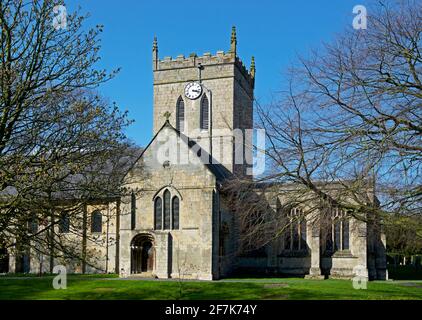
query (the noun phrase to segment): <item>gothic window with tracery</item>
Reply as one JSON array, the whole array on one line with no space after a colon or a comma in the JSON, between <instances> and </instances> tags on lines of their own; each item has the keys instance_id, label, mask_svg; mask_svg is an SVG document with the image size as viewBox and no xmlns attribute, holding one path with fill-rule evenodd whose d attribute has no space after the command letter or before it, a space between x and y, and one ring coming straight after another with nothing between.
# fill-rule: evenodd
<instances>
[{"instance_id":1,"label":"gothic window with tracery","mask_svg":"<svg viewBox=\"0 0 422 320\"><path fill-rule=\"evenodd\" d=\"M349 237L350 239L349 231L349 217L346 211L338 208L333 208L329 210L327 216L322 220L321 231L325 244L324 250L326 254L330 254L338 251L349 250Z\"/></svg>"},{"instance_id":2,"label":"gothic window with tracery","mask_svg":"<svg viewBox=\"0 0 422 320\"><path fill-rule=\"evenodd\" d=\"M161 196L157 196L154 201L154 228L157 230L175 230L179 229L180 225L179 221L180 217L180 200L177 195L173 196L171 192L167 188Z\"/></svg>"},{"instance_id":3,"label":"gothic window with tracery","mask_svg":"<svg viewBox=\"0 0 422 320\"><path fill-rule=\"evenodd\" d=\"M287 221L285 234L284 241L284 250L291 251L305 251L308 249L307 242L307 225L305 215L303 210L299 208L294 208L287 209Z\"/></svg>"}]
</instances>

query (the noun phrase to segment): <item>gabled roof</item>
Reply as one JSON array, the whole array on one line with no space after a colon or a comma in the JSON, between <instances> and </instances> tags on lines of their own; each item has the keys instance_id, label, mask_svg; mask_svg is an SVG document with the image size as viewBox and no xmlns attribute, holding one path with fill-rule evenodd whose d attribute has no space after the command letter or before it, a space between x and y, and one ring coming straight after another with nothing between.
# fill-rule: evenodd
<instances>
[{"instance_id":1,"label":"gabled roof","mask_svg":"<svg viewBox=\"0 0 422 320\"><path fill-rule=\"evenodd\" d=\"M56 190L50 195L53 200L58 200L62 201L69 200L75 200L83 198L88 194L98 200L103 199L116 198L120 196L118 188L127 172L142 151L142 148L126 145L122 145L120 149L120 153L102 161L97 162L86 168L81 172L73 174L69 174L64 180L55 184ZM8 186L0 192L0 199L5 199L18 196L20 191L13 186ZM34 192L34 196L46 197L45 192L39 191L38 193ZM105 185L103 188L97 190L96 187ZM115 188L111 187L108 186L115 186Z\"/></svg>"},{"instance_id":2,"label":"gabled roof","mask_svg":"<svg viewBox=\"0 0 422 320\"><path fill-rule=\"evenodd\" d=\"M191 149L195 146L199 146L199 150L203 157L210 159L209 163L204 163L202 162L205 167L215 176L218 182L222 182L227 179L234 175L225 167L221 164L214 158L213 158L195 142L175 128L170 124L169 120L166 120L162 126L157 132L142 152L136 161L134 161L132 165L129 169L126 174L130 172L134 166L143 156L146 151L164 128L169 128L174 131L183 142L187 144L189 149ZM201 156L197 154L198 158L202 159Z\"/></svg>"}]
</instances>

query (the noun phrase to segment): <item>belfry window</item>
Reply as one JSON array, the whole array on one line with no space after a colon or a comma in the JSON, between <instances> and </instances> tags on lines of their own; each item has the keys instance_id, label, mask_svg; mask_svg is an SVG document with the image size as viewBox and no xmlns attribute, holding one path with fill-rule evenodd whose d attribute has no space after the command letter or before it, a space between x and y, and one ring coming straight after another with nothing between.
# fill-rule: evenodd
<instances>
[{"instance_id":1,"label":"belfry window","mask_svg":"<svg viewBox=\"0 0 422 320\"><path fill-rule=\"evenodd\" d=\"M184 131L185 115L185 106L184 101L181 96L180 98L179 96L176 106L176 129L182 132Z\"/></svg>"},{"instance_id":2,"label":"belfry window","mask_svg":"<svg viewBox=\"0 0 422 320\"><path fill-rule=\"evenodd\" d=\"M209 128L209 101L206 95L204 94L201 100L200 111L200 129L203 130L208 130Z\"/></svg>"}]
</instances>

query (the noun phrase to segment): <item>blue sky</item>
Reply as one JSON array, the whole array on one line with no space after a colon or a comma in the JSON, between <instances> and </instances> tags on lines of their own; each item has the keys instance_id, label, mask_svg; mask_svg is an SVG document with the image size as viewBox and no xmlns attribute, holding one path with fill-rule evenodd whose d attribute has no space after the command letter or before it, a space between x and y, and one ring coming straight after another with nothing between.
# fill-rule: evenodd
<instances>
[{"instance_id":1,"label":"blue sky","mask_svg":"<svg viewBox=\"0 0 422 320\"><path fill-rule=\"evenodd\" d=\"M230 45L231 26L235 25L237 29L238 55L249 67L251 56L255 56L257 70L255 96L262 105L269 102L273 93L282 88L284 79L283 75L290 63L294 62L297 54L305 54L309 49L319 47L323 41L328 41L352 22L354 16L352 10L355 5L372 3L369 1L343 0L207 0L184 1L180 0L153 1L149 0L68 0L67 5L70 12L78 5L86 12L90 12L89 25L104 24L100 66L109 70L121 67L121 71L116 78L100 87L99 91L111 101L115 101L121 109L129 111L129 117L136 121L127 131L127 135L139 145L144 146L148 143L152 135L152 39L157 34L160 58L167 56L188 55L193 52L201 55L206 52L227 51Z\"/></svg>"}]
</instances>

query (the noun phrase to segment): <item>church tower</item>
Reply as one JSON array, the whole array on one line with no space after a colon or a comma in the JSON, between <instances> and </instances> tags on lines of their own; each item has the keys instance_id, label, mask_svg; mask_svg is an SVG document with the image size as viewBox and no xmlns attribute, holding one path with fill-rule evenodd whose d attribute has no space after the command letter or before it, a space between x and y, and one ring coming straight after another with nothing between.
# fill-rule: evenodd
<instances>
[{"instance_id":1,"label":"church tower","mask_svg":"<svg viewBox=\"0 0 422 320\"><path fill-rule=\"evenodd\" d=\"M187 57L180 55L175 58L167 57L159 60L157 39L154 37L153 50L153 93L154 117L153 126L154 134L161 128L167 116L171 124L191 140L195 141L219 163L223 164L229 171L241 175L245 175L247 169L252 167L251 129L253 129L253 108L255 73L255 64L253 56L249 71L237 55L237 39L235 26L233 27L231 36L230 51L217 51L215 55L207 52L198 57L194 52Z\"/></svg>"}]
</instances>

